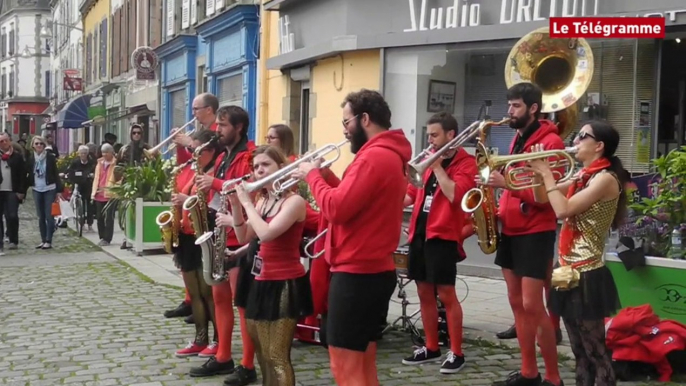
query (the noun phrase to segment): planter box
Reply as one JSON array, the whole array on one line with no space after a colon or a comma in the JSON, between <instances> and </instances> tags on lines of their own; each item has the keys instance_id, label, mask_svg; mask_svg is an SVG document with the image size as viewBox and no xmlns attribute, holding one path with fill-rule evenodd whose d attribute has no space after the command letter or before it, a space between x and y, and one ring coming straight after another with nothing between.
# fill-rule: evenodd
<instances>
[{"instance_id":1,"label":"planter box","mask_svg":"<svg viewBox=\"0 0 686 386\"><path fill-rule=\"evenodd\" d=\"M127 242L132 245L135 252L140 255L146 250L163 249L162 237L159 227L156 223L156 218L158 214L170 208L171 203L149 202L145 202L139 198L128 209L125 221L125 234Z\"/></svg>"},{"instance_id":2,"label":"planter box","mask_svg":"<svg viewBox=\"0 0 686 386\"><path fill-rule=\"evenodd\" d=\"M628 272L621 261L614 252L605 255L605 263L612 273L618 290L622 307L635 306L650 304L654 311L660 318L674 320L686 324L686 260L677 260L655 257L646 257L646 267L638 267Z\"/></svg>"}]
</instances>

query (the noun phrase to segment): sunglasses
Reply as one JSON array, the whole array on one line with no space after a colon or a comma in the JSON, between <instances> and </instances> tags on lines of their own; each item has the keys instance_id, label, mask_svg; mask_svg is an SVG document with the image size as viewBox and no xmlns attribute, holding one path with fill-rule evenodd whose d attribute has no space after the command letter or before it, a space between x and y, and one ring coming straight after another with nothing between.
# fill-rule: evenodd
<instances>
[{"instance_id":1,"label":"sunglasses","mask_svg":"<svg viewBox=\"0 0 686 386\"><path fill-rule=\"evenodd\" d=\"M587 138L590 138L596 140L596 137L588 132L582 131L578 133L577 137L579 140L583 140Z\"/></svg>"},{"instance_id":2,"label":"sunglasses","mask_svg":"<svg viewBox=\"0 0 686 386\"><path fill-rule=\"evenodd\" d=\"M37 142L33 145L40 146L45 146L45 143L39 142Z\"/></svg>"}]
</instances>

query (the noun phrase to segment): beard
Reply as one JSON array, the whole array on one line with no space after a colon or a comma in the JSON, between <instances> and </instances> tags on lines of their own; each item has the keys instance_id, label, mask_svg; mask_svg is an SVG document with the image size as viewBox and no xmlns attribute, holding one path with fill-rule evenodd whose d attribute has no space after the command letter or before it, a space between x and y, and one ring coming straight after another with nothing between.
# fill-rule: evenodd
<instances>
[{"instance_id":1,"label":"beard","mask_svg":"<svg viewBox=\"0 0 686 386\"><path fill-rule=\"evenodd\" d=\"M520 117L512 117L510 122L509 125L512 129L524 129L529 121L531 117L531 115L527 109L524 116Z\"/></svg>"},{"instance_id":2,"label":"beard","mask_svg":"<svg viewBox=\"0 0 686 386\"><path fill-rule=\"evenodd\" d=\"M355 154L367 143L368 139L367 135L358 123L355 129L351 134L350 140L351 146L351 153Z\"/></svg>"}]
</instances>

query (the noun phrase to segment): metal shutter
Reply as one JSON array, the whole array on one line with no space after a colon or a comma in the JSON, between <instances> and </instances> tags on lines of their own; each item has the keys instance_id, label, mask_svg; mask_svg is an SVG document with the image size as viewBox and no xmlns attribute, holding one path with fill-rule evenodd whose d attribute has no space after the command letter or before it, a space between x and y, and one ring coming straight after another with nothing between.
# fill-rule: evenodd
<instances>
[{"instance_id":1,"label":"metal shutter","mask_svg":"<svg viewBox=\"0 0 686 386\"><path fill-rule=\"evenodd\" d=\"M243 107L242 103L243 101L243 77L242 73L218 79L217 82L217 95L219 102L219 107L224 106L233 105Z\"/></svg>"},{"instance_id":2,"label":"metal shutter","mask_svg":"<svg viewBox=\"0 0 686 386\"><path fill-rule=\"evenodd\" d=\"M183 126L186 122L186 108L185 93L185 89L181 89L170 93L170 98L169 105L171 106L172 110L171 128L177 128Z\"/></svg>"}]
</instances>

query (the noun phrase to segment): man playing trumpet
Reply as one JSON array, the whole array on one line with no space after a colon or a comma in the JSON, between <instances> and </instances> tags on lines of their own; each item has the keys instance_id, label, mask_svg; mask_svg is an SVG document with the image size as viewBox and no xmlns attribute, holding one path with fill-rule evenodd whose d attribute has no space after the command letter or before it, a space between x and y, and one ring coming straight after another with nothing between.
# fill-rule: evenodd
<instances>
[{"instance_id":1,"label":"man playing trumpet","mask_svg":"<svg viewBox=\"0 0 686 386\"><path fill-rule=\"evenodd\" d=\"M406 365L416 365L439 360L441 356L438 335L438 314L436 293L446 308L446 316L451 345L439 372L446 374L456 373L463 368L465 361L462 351L462 333L463 312L456 294L455 286L457 270L456 265L461 258L459 250L462 239L462 232L466 218L460 204L465 193L475 186L473 177L477 172L475 158L461 148L453 149L446 148L457 135L458 123L450 113L440 113L431 117L427 123L428 140L434 152L443 151L443 155L423 173L423 185L420 189L409 183L404 203L408 206L414 204L410 225L408 241L410 246L409 253L408 276L416 282L418 295L420 300L421 315L426 337L426 346L418 348L413 354L402 361Z\"/></svg>"},{"instance_id":2,"label":"man playing trumpet","mask_svg":"<svg viewBox=\"0 0 686 386\"><path fill-rule=\"evenodd\" d=\"M192 110L193 116L199 126L195 130L206 130L217 131L217 124L216 119L219 106L217 97L209 93L204 93L196 96L193 101L192 106ZM179 133L175 135L173 140L176 145L177 159L180 162L184 162L192 157L192 152L187 148L192 145L192 140L188 134L184 133ZM175 127L172 132L177 131Z\"/></svg>"},{"instance_id":3,"label":"man playing trumpet","mask_svg":"<svg viewBox=\"0 0 686 386\"><path fill-rule=\"evenodd\" d=\"M562 384L559 373L554 329L543 301L544 285L550 278L556 238L557 218L549 203L537 203L531 189L510 190L501 171L492 171L486 185L504 190L499 202L499 217L502 227L495 263L501 267L507 285L509 302L513 311L522 358L521 370L513 373L506 380L493 383L500 386L558 386ZM564 144L558 133L558 129L551 121L539 119L542 102L542 91L533 83L520 83L511 87L507 92L511 128L517 131L511 146L511 154L527 153L532 146L540 144L546 150L564 150ZM545 363L546 373L541 381L536 360L536 337L538 331L542 356ZM476 176L477 183L483 182Z\"/></svg>"}]
</instances>

